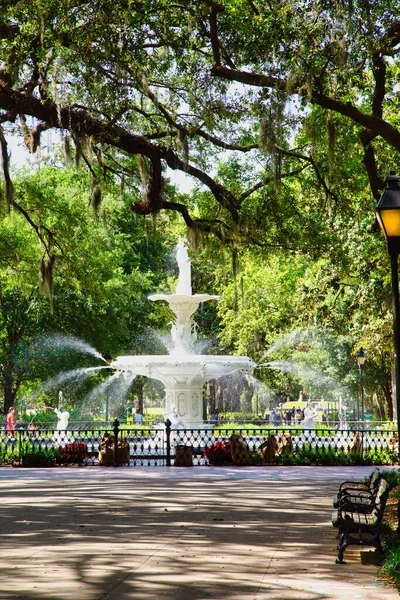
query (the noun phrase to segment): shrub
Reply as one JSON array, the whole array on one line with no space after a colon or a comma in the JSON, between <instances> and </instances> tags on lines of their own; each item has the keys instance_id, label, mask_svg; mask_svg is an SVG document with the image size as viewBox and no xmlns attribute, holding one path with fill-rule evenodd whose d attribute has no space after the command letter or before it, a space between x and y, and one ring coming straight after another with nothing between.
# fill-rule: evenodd
<instances>
[{"instance_id":1,"label":"shrub","mask_svg":"<svg viewBox=\"0 0 400 600\"><path fill-rule=\"evenodd\" d=\"M253 451L251 454L250 459L250 465L259 465L263 464L263 460L261 456L259 455L257 451Z\"/></svg>"},{"instance_id":2,"label":"shrub","mask_svg":"<svg viewBox=\"0 0 400 600\"><path fill-rule=\"evenodd\" d=\"M398 470L382 470L381 473L382 477L392 486L394 487L396 486L400 486L400 469L396 469Z\"/></svg>"},{"instance_id":3,"label":"shrub","mask_svg":"<svg viewBox=\"0 0 400 600\"><path fill-rule=\"evenodd\" d=\"M260 420L263 418L253 413L241 412L228 412L224 413L221 413L221 417L226 421L230 423L239 422L243 422L247 421L250 422L256 420Z\"/></svg>"},{"instance_id":4,"label":"shrub","mask_svg":"<svg viewBox=\"0 0 400 600\"><path fill-rule=\"evenodd\" d=\"M380 576L391 579L395 583L398 588L400 588L400 534L392 533L384 537L383 541L384 555L384 559L379 571Z\"/></svg>"},{"instance_id":5,"label":"shrub","mask_svg":"<svg viewBox=\"0 0 400 600\"><path fill-rule=\"evenodd\" d=\"M9 464L14 466L29 467L48 467L56 465L59 461L60 452L58 448L42 448L38 446L32 446L29 441L23 441L17 443L13 446L2 451L1 458L3 464Z\"/></svg>"},{"instance_id":6,"label":"shrub","mask_svg":"<svg viewBox=\"0 0 400 600\"><path fill-rule=\"evenodd\" d=\"M42 448L34 447L27 452L21 455L20 466L25 467L50 467L54 466L59 463L59 459L60 455L58 448L50 448L46 449Z\"/></svg>"}]
</instances>

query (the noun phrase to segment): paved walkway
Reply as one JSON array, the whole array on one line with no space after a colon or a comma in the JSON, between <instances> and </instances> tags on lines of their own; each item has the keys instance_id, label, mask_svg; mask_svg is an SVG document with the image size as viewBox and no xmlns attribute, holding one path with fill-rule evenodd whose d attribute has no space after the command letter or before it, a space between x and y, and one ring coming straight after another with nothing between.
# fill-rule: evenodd
<instances>
[{"instance_id":1,"label":"paved walkway","mask_svg":"<svg viewBox=\"0 0 400 600\"><path fill-rule=\"evenodd\" d=\"M232 468L226 467L180 468L130 468L110 469L95 467L91 468L41 469L0 469L0 598L6 600L157 600L164 597L173 600L384 600L399 600L398 592L377 579L377 567L370 564L372 553L367 549L346 551L346 565L335 565L337 539L331 523L332 497L339 483L345 479L360 479L370 473L372 467L294 467Z\"/></svg>"}]
</instances>

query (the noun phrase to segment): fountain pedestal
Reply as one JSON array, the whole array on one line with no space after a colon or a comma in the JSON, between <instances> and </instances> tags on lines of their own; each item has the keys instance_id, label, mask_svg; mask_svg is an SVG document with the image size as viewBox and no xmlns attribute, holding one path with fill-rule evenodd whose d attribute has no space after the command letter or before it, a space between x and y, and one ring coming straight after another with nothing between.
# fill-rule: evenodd
<instances>
[{"instance_id":1,"label":"fountain pedestal","mask_svg":"<svg viewBox=\"0 0 400 600\"><path fill-rule=\"evenodd\" d=\"M203 428L203 393L202 386L195 387L193 386L185 386L177 384L177 387L165 387L165 411L164 416L172 421L172 428L179 426L181 421L185 428L192 429L196 429ZM173 422L177 417L179 422Z\"/></svg>"}]
</instances>

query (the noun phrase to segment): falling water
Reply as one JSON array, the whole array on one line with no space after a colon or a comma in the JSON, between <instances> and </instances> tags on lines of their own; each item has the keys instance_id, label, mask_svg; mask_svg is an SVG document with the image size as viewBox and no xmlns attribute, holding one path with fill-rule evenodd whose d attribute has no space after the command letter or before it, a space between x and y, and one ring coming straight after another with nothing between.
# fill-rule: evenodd
<instances>
[{"instance_id":1,"label":"falling water","mask_svg":"<svg viewBox=\"0 0 400 600\"><path fill-rule=\"evenodd\" d=\"M264 355L260 358L259 363L264 360L270 355L286 346L293 346L297 343L299 339L303 339L304 335L306 338L310 336L310 332L306 330L295 330L279 338L267 351Z\"/></svg>"},{"instance_id":2,"label":"falling water","mask_svg":"<svg viewBox=\"0 0 400 600\"><path fill-rule=\"evenodd\" d=\"M293 363L288 361L271 361L258 365L258 368L265 367L273 370L277 370L296 375L309 383L320 386L324 386L334 388L339 392L344 394L346 393L346 389L333 379L322 372L314 369L308 366L297 363Z\"/></svg>"},{"instance_id":3,"label":"falling water","mask_svg":"<svg viewBox=\"0 0 400 600\"><path fill-rule=\"evenodd\" d=\"M57 375L51 379L41 384L40 388L38 393L44 390L44 389L59 388L71 381L78 385L92 373L103 369L107 369L109 366L99 366L97 367L93 367L74 369Z\"/></svg>"},{"instance_id":4,"label":"falling water","mask_svg":"<svg viewBox=\"0 0 400 600\"><path fill-rule=\"evenodd\" d=\"M115 403L123 399L123 398L131 386L136 375L134 372L128 375L118 372L113 374L104 381L95 387L86 397L86 402L90 403L95 399L106 395L112 399Z\"/></svg>"},{"instance_id":5,"label":"falling water","mask_svg":"<svg viewBox=\"0 0 400 600\"><path fill-rule=\"evenodd\" d=\"M248 375L247 373L247 378L250 383L252 386L258 393L266 398L271 398L274 394L274 392L264 383L258 379L253 375L249 373Z\"/></svg>"}]
</instances>

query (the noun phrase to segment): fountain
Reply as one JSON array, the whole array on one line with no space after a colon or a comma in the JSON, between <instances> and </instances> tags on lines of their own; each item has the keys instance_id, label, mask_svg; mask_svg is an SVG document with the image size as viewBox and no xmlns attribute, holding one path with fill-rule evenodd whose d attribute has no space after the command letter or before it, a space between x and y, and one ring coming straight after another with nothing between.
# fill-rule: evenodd
<instances>
[{"instance_id":1,"label":"fountain","mask_svg":"<svg viewBox=\"0 0 400 600\"><path fill-rule=\"evenodd\" d=\"M219 296L203 294L192 294L191 279L191 264L185 244L181 239L178 244L176 257L179 269L179 276L175 295L157 294L148 297L152 301L167 301L174 315L171 328L173 347L169 355L133 356L121 356L111 363L110 367L130 378L141 375L161 381L165 388L165 418L170 418L172 424L177 423L189 429L203 428L203 387L206 382L238 371L251 370L255 365L247 356L200 355L195 353L194 344L197 338L197 327L192 318L200 303L212 300L219 301Z\"/></svg>"}]
</instances>

